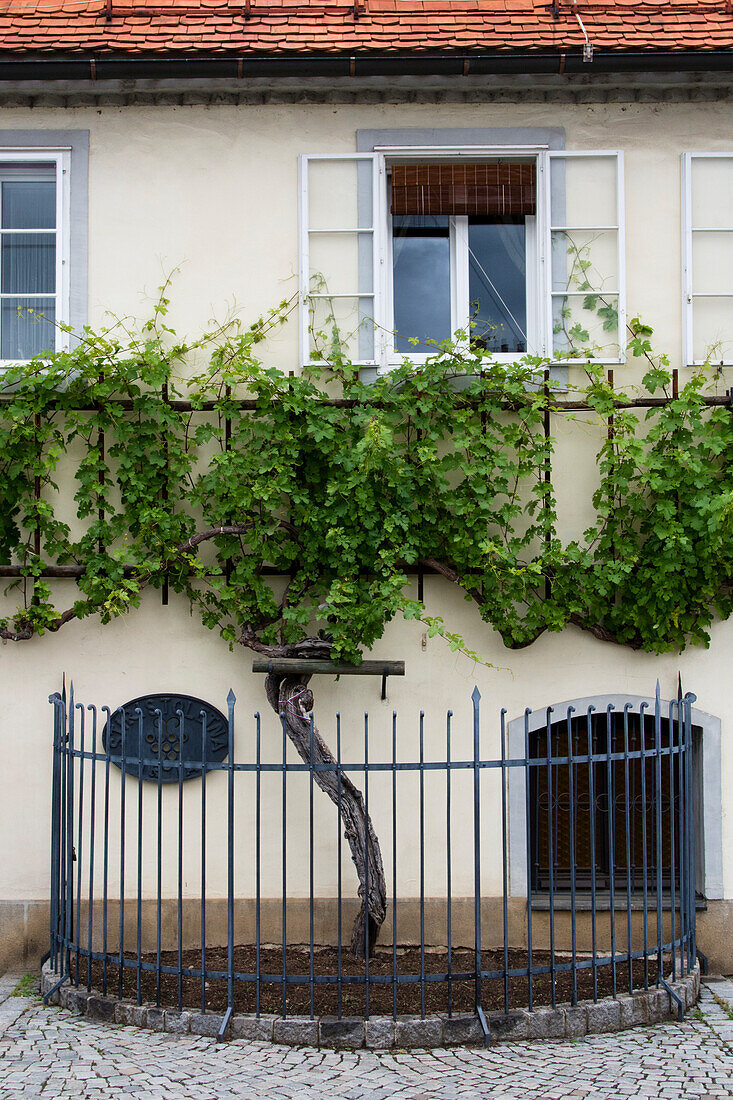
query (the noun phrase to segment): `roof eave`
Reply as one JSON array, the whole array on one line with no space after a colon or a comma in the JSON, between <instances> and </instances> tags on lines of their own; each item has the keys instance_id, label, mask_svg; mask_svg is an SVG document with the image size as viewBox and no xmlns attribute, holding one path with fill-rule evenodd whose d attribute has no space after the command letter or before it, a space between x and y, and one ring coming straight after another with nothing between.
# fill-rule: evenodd
<instances>
[{"instance_id":1,"label":"roof eave","mask_svg":"<svg viewBox=\"0 0 733 1100\"><path fill-rule=\"evenodd\" d=\"M31 54L0 51L0 80L95 80L195 78L229 77L240 80L253 78L452 76L567 74L599 74L733 71L733 50L639 50L595 49L592 61L585 61L580 47L520 52L513 51L442 53L394 53L260 54L231 52L209 55L162 53L116 55L89 51L63 55L53 53Z\"/></svg>"}]
</instances>

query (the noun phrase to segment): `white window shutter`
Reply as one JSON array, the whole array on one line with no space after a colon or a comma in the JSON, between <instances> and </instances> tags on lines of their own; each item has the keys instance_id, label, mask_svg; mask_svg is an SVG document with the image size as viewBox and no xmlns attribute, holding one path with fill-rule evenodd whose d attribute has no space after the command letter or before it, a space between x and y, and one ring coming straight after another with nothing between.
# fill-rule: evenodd
<instances>
[{"instance_id":1,"label":"white window shutter","mask_svg":"<svg viewBox=\"0 0 733 1100\"><path fill-rule=\"evenodd\" d=\"M733 152L683 153L682 160L683 343L685 365L701 364L707 361L733 366Z\"/></svg>"},{"instance_id":2,"label":"white window shutter","mask_svg":"<svg viewBox=\"0 0 733 1100\"><path fill-rule=\"evenodd\" d=\"M376 366L381 362L383 344L382 286L383 282L382 229L385 194L383 159L378 153L329 155L302 155L299 160L300 263L299 268L300 314L300 361L303 366L316 359L327 363L338 352L358 365Z\"/></svg>"},{"instance_id":3,"label":"white window shutter","mask_svg":"<svg viewBox=\"0 0 733 1100\"><path fill-rule=\"evenodd\" d=\"M545 346L548 354L563 354L571 359L586 360L589 352L595 360L604 363L625 362L626 332L625 213L623 163L623 153L618 151L552 151L547 154L543 218L543 261Z\"/></svg>"}]
</instances>

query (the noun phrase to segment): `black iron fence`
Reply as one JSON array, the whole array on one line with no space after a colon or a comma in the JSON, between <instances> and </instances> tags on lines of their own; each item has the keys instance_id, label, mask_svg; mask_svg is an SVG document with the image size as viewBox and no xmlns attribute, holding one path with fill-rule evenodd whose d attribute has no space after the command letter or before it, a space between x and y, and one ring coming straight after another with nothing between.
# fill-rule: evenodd
<instances>
[{"instance_id":1,"label":"black iron fence","mask_svg":"<svg viewBox=\"0 0 733 1100\"><path fill-rule=\"evenodd\" d=\"M60 980L158 1005L221 1012L358 1015L472 1011L485 1023L484 1010L572 1002L662 984L683 975L695 964L694 730L690 695L665 705L657 700L599 711L545 711L508 723L504 712L489 720L476 689L464 714L425 715L407 724L394 713L347 723L339 717L322 734L334 749L333 762L310 764L298 759L283 727L265 726L259 715L235 726L235 699L230 692L227 716L184 696L152 698L116 710L77 703L72 691L50 697L54 712L50 956ZM359 789L378 844L358 879L344 835L342 793L347 782ZM386 905L376 948L359 952L350 945L351 924L377 877L382 880ZM319 769L336 775L335 806L317 788Z\"/></svg>"}]
</instances>

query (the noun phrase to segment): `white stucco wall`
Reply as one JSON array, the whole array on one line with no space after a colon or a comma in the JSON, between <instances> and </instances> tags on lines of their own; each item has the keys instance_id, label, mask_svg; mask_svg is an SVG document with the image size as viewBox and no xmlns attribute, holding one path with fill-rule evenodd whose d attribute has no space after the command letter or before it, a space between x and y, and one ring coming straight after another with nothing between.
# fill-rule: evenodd
<instances>
[{"instance_id":1,"label":"white stucco wall","mask_svg":"<svg viewBox=\"0 0 733 1100\"><path fill-rule=\"evenodd\" d=\"M2 110L2 128L88 128L90 132L89 279L90 322L100 324L108 312L141 314L163 277L180 264L173 288L172 324L192 333L234 301L250 319L295 289L297 266L297 155L304 152L323 153L354 152L360 128L563 126L568 149L624 149L626 156L628 307L652 323L676 365L680 352L680 152L727 149L728 108L723 104L571 105L555 104L319 105L87 108ZM283 365L296 359L297 328L292 324L270 343L270 355Z\"/></svg>"},{"instance_id":2,"label":"white stucco wall","mask_svg":"<svg viewBox=\"0 0 733 1100\"><path fill-rule=\"evenodd\" d=\"M89 321L102 325L106 312L143 315L155 289L175 266L170 323L191 335L234 302L248 321L297 289L297 154L353 151L358 128L563 126L568 149L624 148L626 156L628 310L649 320L677 366L681 350L680 152L726 148L731 109L722 103L634 105L323 105L3 109L2 128L89 128ZM733 759L726 734L733 725L733 707L727 677L733 622L715 626L712 647L657 658L599 642L575 629L543 637L524 652L508 652L460 594L438 579L425 578L428 612L442 615L493 667L477 667L437 639L424 645L420 624L397 622L389 626L374 655L407 660L407 677L390 681L388 701L379 702L378 681L318 679L317 717L331 741L335 709L344 711L344 759L362 752L363 710L372 714L372 758L388 759L392 709L401 713L398 753L404 758L417 753L417 711L426 712L426 756L435 759L442 753L446 708L453 707L456 745L469 747L470 692L477 683L484 698L485 751L499 753L498 713L505 706L508 718L563 700L606 693L652 694L658 676L663 696L675 697L678 672L702 709L722 719L724 895L733 898L733 827L726 806L733 783ZM75 682L78 700L114 706L136 696L162 690L198 695L223 709L229 687L238 695L237 756L253 749L252 711L266 711L262 677L251 674L248 651L231 652L174 597L167 608L150 592L139 611L102 629L94 619L70 624L60 634L0 648L0 732L3 766L0 828L5 850L0 873L0 899L38 899L47 896L51 737L49 693L59 689L62 671ZM587 526L598 429L585 417L555 428L558 438L555 480L563 535L576 536ZM293 841L290 887L307 894L308 868L301 847L308 830L306 789L290 806ZM297 326L294 321L269 340L263 355L286 370L297 367ZM372 780L371 812L389 836L390 793L383 780ZM417 893L415 845L401 835L402 893ZM453 889L470 894L473 863L457 850ZM317 891L333 897L335 868L326 852L319 868ZM263 757L279 758L279 731L268 718L263 730ZM223 775L210 784L212 823L224 818ZM485 861L485 892L500 893L501 866L490 854ZM333 853L337 834L330 806L318 805L316 814ZM237 891L245 896L253 887L251 856L244 854L237 870ZM495 851L496 817L484 816L485 853ZM280 888L272 838L274 860L262 893L275 897ZM615 371L618 385L633 384L639 369L632 363ZM186 807L195 818L199 785L187 784ZM243 826L254 806L243 796L236 815ZM425 791L442 807L443 793L429 779ZM212 881L224 885L223 865L212 864ZM145 868L145 893L154 890L154 868ZM198 884L193 878L184 885L187 896L196 896ZM442 891L442 880L426 883L428 894ZM147 828L153 823L152 801L146 803ZM427 828L443 829L440 811ZM72 586L58 582L61 601ZM416 794L405 781L404 802ZM497 787L495 774L481 781ZM174 868L165 869L169 888Z\"/></svg>"}]
</instances>

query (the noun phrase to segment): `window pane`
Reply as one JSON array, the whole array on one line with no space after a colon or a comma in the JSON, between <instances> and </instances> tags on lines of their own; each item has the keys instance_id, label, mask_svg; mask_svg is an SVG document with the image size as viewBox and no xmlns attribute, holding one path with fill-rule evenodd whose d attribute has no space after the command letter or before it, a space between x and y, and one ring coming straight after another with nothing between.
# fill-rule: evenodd
<instances>
[{"instance_id":1,"label":"window pane","mask_svg":"<svg viewBox=\"0 0 733 1100\"><path fill-rule=\"evenodd\" d=\"M733 362L733 297L705 297L693 299L693 353L696 361L703 361L707 359L714 363L722 361Z\"/></svg>"},{"instance_id":2,"label":"window pane","mask_svg":"<svg viewBox=\"0 0 733 1100\"><path fill-rule=\"evenodd\" d=\"M2 234L0 290L4 293L34 293L51 294L55 292L55 234L37 233Z\"/></svg>"},{"instance_id":3,"label":"window pane","mask_svg":"<svg viewBox=\"0 0 733 1100\"><path fill-rule=\"evenodd\" d=\"M551 226L594 227L617 225L617 162L614 156L589 156L585 157L553 157L550 164L551 180Z\"/></svg>"},{"instance_id":4,"label":"window pane","mask_svg":"<svg viewBox=\"0 0 733 1100\"><path fill-rule=\"evenodd\" d=\"M691 172L692 226L718 228L733 228L733 158L726 158L693 158Z\"/></svg>"},{"instance_id":5,"label":"window pane","mask_svg":"<svg viewBox=\"0 0 733 1100\"><path fill-rule=\"evenodd\" d=\"M329 362L339 355L357 361L370 361L374 359L374 344L373 299L364 297L312 299L310 305L309 327L310 343L309 354L313 358Z\"/></svg>"},{"instance_id":6,"label":"window pane","mask_svg":"<svg viewBox=\"0 0 733 1100\"><path fill-rule=\"evenodd\" d=\"M500 223L485 224L469 222L469 312L472 340L491 351L498 352L525 352L527 348L526 293L526 252L524 224Z\"/></svg>"},{"instance_id":7,"label":"window pane","mask_svg":"<svg viewBox=\"0 0 733 1100\"><path fill-rule=\"evenodd\" d=\"M55 347L55 330L52 324L55 318L55 299L33 298L22 298L2 299L0 309L0 355L1 359L18 360L28 359L35 355Z\"/></svg>"},{"instance_id":8,"label":"window pane","mask_svg":"<svg viewBox=\"0 0 733 1100\"><path fill-rule=\"evenodd\" d=\"M393 254L395 350L405 354L430 352L434 348L423 342L429 340L438 342L451 338L449 223L447 216L393 218ZM410 342L410 337L417 337L422 343L415 347Z\"/></svg>"},{"instance_id":9,"label":"window pane","mask_svg":"<svg viewBox=\"0 0 733 1100\"><path fill-rule=\"evenodd\" d=\"M552 232L552 291L593 291L618 292L618 231L585 231Z\"/></svg>"},{"instance_id":10,"label":"window pane","mask_svg":"<svg viewBox=\"0 0 733 1100\"><path fill-rule=\"evenodd\" d=\"M54 181L3 181L2 186L2 228L56 228L56 185Z\"/></svg>"},{"instance_id":11,"label":"window pane","mask_svg":"<svg viewBox=\"0 0 733 1100\"><path fill-rule=\"evenodd\" d=\"M313 233L309 240L310 292L338 294L371 293L374 288L373 265L373 239L371 233Z\"/></svg>"},{"instance_id":12,"label":"window pane","mask_svg":"<svg viewBox=\"0 0 733 1100\"><path fill-rule=\"evenodd\" d=\"M553 346L555 351L578 354L583 358L585 352L598 359L616 359L619 353L618 312L619 304L617 294L605 294L596 296L591 309L591 302L583 295L553 296Z\"/></svg>"},{"instance_id":13,"label":"window pane","mask_svg":"<svg viewBox=\"0 0 733 1100\"><path fill-rule=\"evenodd\" d=\"M339 160L334 158L308 161L308 223L311 231L316 230L371 228L373 223L372 185L373 179L373 169L371 160Z\"/></svg>"},{"instance_id":14,"label":"window pane","mask_svg":"<svg viewBox=\"0 0 733 1100\"><path fill-rule=\"evenodd\" d=\"M733 233L711 232L695 232L692 237L692 260L693 274L692 285L694 293L708 293L733 292Z\"/></svg>"}]
</instances>

